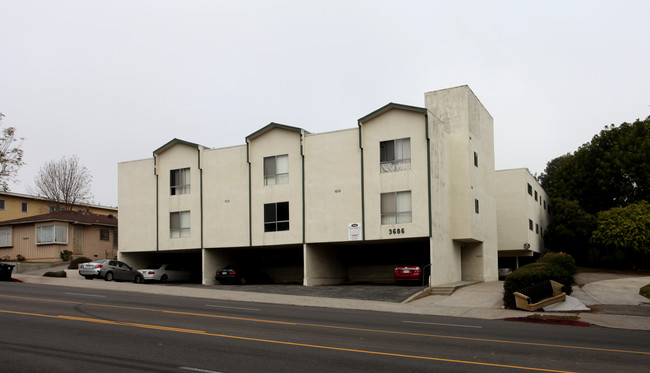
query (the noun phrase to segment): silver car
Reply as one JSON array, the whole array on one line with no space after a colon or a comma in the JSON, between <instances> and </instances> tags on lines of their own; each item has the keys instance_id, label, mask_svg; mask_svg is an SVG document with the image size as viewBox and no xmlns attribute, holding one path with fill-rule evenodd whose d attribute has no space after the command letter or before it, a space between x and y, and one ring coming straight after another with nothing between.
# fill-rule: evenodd
<instances>
[{"instance_id":1,"label":"silver car","mask_svg":"<svg viewBox=\"0 0 650 373\"><path fill-rule=\"evenodd\" d=\"M151 264L142 269L137 270L142 274L145 281L158 281L162 283L171 282L186 282L190 280L191 272L184 270L181 266L174 264Z\"/></svg>"},{"instance_id":2,"label":"silver car","mask_svg":"<svg viewBox=\"0 0 650 373\"><path fill-rule=\"evenodd\" d=\"M142 274L125 263L117 260L101 259L81 264L79 270L79 274L87 279L91 280L95 278L102 278L107 281L131 281L137 283L143 283L144 280Z\"/></svg>"}]
</instances>

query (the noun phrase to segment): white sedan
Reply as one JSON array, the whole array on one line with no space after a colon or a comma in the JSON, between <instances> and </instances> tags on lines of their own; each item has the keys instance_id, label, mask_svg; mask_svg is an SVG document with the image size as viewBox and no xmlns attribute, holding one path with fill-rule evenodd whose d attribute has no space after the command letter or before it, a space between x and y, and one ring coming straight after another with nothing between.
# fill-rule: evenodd
<instances>
[{"instance_id":1,"label":"white sedan","mask_svg":"<svg viewBox=\"0 0 650 373\"><path fill-rule=\"evenodd\" d=\"M158 281L162 283L171 282L185 282L189 281L191 275L191 271L184 270L181 266L174 264L153 264L138 270L142 275L145 282L154 281Z\"/></svg>"}]
</instances>

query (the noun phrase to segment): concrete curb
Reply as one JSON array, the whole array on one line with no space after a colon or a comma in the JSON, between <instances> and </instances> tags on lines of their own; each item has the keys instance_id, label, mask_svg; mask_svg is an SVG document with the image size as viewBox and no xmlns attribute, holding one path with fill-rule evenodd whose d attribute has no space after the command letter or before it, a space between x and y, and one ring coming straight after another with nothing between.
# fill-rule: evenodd
<instances>
[{"instance_id":1,"label":"concrete curb","mask_svg":"<svg viewBox=\"0 0 650 373\"><path fill-rule=\"evenodd\" d=\"M168 296L181 296L199 298L274 304L282 304L299 306L384 312L494 320L538 322L529 317L535 315L546 323L581 326L592 325L614 328L650 331L650 317L606 314L580 313L538 313L485 306L470 306L467 296L478 298L482 292L465 288L466 296L430 296L408 303L396 303L390 302L318 297L312 296L254 292L248 292L185 286L162 286L117 282L108 282L101 280L88 280L81 278L60 278L18 274L14 276L15 280L28 283L98 289L104 290L138 292ZM563 317L576 317L580 320L547 321ZM472 304L481 304L480 301Z\"/></svg>"}]
</instances>

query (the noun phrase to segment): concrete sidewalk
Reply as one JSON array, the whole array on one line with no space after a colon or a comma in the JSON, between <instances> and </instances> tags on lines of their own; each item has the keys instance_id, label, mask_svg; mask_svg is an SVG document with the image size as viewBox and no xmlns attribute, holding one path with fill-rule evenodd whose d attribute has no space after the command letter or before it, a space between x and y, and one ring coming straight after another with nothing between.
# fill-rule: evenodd
<instances>
[{"instance_id":1,"label":"concrete sidewalk","mask_svg":"<svg viewBox=\"0 0 650 373\"><path fill-rule=\"evenodd\" d=\"M650 283L650 277L626 278L599 281L587 284L581 288L576 286L572 297L591 308L601 307L605 312L544 312L540 311L534 312L506 309L502 307L503 282L497 281L471 285L459 288L450 296L431 295L407 303L305 295L281 294L272 292L234 291L229 286L179 285L152 285L96 280L89 281L82 278L63 278L45 277L34 274L13 274L13 278L29 283L33 283L110 290L140 292L153 294L276 304L374 311L487 319L525 318L532 315L553 318L577 320L605 327L650 331L650 301L638 294L640 288ZM319 287L313 287L309 294L319 294ZM610 306L624 307L614 312Z\"/></svg>"}]
</instances>

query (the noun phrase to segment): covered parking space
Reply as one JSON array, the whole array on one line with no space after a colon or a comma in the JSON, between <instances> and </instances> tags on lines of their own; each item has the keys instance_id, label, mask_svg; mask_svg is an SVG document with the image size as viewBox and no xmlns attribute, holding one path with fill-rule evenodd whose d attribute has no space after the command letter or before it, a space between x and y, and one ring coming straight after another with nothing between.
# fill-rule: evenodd
<instances>
[{"instance_id":1,"label":"covered parking space","mask_svg":"<svg viewBox=\"0 0 650 373\"><path fill-rule=\"evenodd\" d=\"M141 269L153 264L176 264L189 271L192 272L191 282L196 283L201 283L201 273L202 269L201 262L201 250L198 249L194 250L153 251L139 252L118 252L118 259L137 269Z\"/></svg>"},{"instance_id":2,"label":"covered parking space","mask_svg":"<svg viewBox=\"0 0 650 373\"><path fill-rule=\"evenodd\" d=\"M429 238L424 239L405 239L386 241L375 241L311 244L305 244L305 264L306 268L304 285L309 286L347 284L395 284L394 277L394 268L399 265L414 265L427 266L431 263Z\"/></svg>"},{"instance_id":3,"label":"covered parking space","mask_svg":"<svg viewBox=\"0 0 650 373\"><path fill-rule=\"evenodd\" d=\"M247 268L261 273L269 278L270 282L278 284L302 284L304 271L303 249L302 245L286 245L282 246L248 247L230 248L208 249L204 250L203 263L203 284L210 285L215 284L215 278L216 271L229 265L239 266Z\"/></svg>"}]
</instances>

